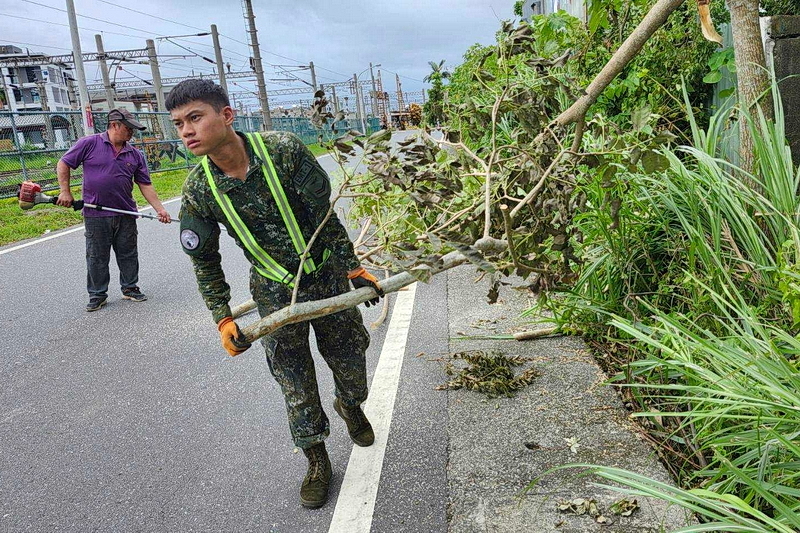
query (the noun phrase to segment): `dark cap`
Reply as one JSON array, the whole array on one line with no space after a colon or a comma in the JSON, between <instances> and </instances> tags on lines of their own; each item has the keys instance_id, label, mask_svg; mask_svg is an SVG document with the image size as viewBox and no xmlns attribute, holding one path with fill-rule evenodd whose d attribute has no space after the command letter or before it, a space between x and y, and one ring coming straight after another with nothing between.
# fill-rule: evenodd
<instances>
[{"instance_id":1,"label":"dark cap","mask_svg":"<svg viewBox=\"0 0 800 533\"><path fill-rule=\"evenodd\" d=\"M139 130L146 130L145 126L135 120L134 116L128 110L116 108L118 109L112 109L108 114L108 121L119 121L131 128Z\"/></svg>"}]
</instances>

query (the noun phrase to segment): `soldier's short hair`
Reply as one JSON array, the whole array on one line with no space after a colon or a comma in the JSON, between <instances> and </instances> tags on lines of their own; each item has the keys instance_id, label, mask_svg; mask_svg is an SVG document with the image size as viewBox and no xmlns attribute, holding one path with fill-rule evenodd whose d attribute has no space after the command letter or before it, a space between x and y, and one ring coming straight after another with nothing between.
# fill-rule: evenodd
<instances>
[{"instance_id":1,"label":"soldier's short hair","mask_svg":"<svg viewBox=\"0 0 800 533\"><path fill-rule=\"evenodd\" d=\"M165 104L167 111L183 106L193 101L201 101L211 106L218 112L230 104L228 96L218 84L206 79L188 79L178 83L175 87L171 89L166 99Z\"/></svg>"}]
</instances>

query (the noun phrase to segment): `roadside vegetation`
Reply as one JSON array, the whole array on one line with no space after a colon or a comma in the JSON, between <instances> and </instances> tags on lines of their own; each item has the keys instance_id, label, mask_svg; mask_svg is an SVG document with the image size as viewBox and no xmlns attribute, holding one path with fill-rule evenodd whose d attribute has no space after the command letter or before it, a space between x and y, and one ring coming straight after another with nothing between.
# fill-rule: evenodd
<instances>
[{"instance_id":1,"label":"roadside vegetation","mask_svg":"<svg viewBox=\"0 0 800 533\"><path fill-rule=\"evenodd\" d=\"M344 139L336 148L350 154L350 144L364 145L370 173L349 188L354 200L353 216L368 221L360 251L378 267L406 269L424 282L445 252L460 250L493 281L488 299L497 300L503 273L520 275L539 296L539 305L524 312L533 318L548 310L559 331L582 335L621 391L678 484L677 489L626 471L580 464L629 494L657 496L693 511L700 522L681 531L752 531L787 532L800 530L800 199L800 171L792 162L783 127L783 110L773 81L774 119L755 106L750 114L733 105L709 110L712 83L733 66L732 52L701 41L694 5L682 5L604 92L576 128L548 127L581 93L653 2L592 2L588 27L562 12L514 25L505 22L493 46L475 45L465 53L464 63L447 72L442 62L431 62L433 90L425 111L425 125L445 124L443 142L423 133L393 151L379 133L366 140ZM743 120L755 140L753 166L749 173L731 163L737 148L728 144ZM504 249L478 252L480 241L504 242ZM775 8L800 13L796 0ZM714 22L725 21L724 7L717 5Z\"/></svg>"}]
</instances>

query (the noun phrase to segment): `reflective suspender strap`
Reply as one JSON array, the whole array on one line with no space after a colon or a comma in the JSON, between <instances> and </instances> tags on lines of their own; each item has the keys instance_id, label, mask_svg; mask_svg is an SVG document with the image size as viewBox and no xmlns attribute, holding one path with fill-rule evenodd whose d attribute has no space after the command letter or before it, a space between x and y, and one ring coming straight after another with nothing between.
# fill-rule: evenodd
<instances>
[{"instance_id":1,"label":"reflective suspender strap","mask_svg":"<svg viewBox=\"0 0 800 533\"><path fill-rule=\"evenodd\" d=\"M257 242L237 213L227 195L219 191L214 181L210 170L207 155L201 160L211 190L217 202L231 225L245 247L263 268L255 267L261 275L271 280L290 285L294 276L274 260Z\"/></svg>"},{"instance_id":2,"label":"reflective suspender strap","mask_svg":"<svg viewBox=\"0 0 800 533\"><path fill-rule=\"evenodd\" d=\"M292 242L298 255L301 256L306 249L306 243L292 210L290 207L282 185L278 177L261 135L257 133L246 133L248 139L253 149L263 162L262 169L265 179L276 202ZM318 269L312 257L308 255L303 265L305 273L309 274Z\"/></svg>"}]
</instances>

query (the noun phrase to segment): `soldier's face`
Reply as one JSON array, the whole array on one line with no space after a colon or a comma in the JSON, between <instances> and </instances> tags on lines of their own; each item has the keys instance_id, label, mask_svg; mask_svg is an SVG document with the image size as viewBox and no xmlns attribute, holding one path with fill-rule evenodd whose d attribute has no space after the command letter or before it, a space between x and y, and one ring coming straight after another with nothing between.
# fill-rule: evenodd
<instances>
[{"instance_id":1,"label":"soldier's face","mask_svg":"<svg viewBox=\"0 0 800 533\"><path fill-rule=\"evenodd\" d=\"M227 106L218 112L210 105L201 101L194 101L174 109L170 113L171 119L187 149L197 156L212 154L222 145L229 140L232 132L231 126L233 122L233 110Z\"/></svg>"}]
</instances>

